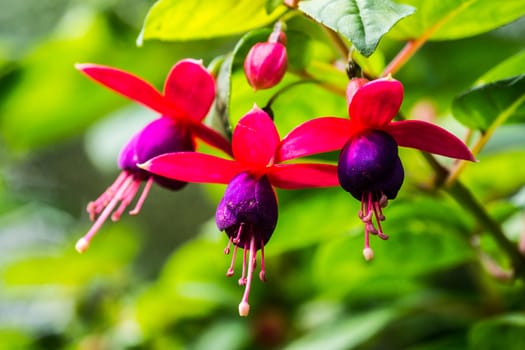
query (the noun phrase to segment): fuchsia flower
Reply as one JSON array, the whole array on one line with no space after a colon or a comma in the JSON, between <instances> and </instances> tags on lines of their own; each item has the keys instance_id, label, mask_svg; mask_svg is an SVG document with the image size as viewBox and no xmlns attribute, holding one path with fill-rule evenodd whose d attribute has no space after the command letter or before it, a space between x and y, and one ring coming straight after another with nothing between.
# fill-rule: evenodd
<instances>
[{"instance_id":1,"label":"fuchsia flower","mask_svg":"<svg viewBox=\"0 0 525 350\"><path fill-rule=\"evenodd\" d=\"M239 285L245 285L245 291L239 307L240 316L246 316L249 312L248 299L252 277L256 265L257 251L261 250L261 270L259 276L261 280L265 281L264 246L271 237L277 222L277 200L273 186L288 189L334 186L338 185L336 166L332 165L308 163L277 164L276 153L280 145L280 138L272 119L261 109L255 107L238 122L233 134L232 145L234 160L228 160L205 154L193 152L182 152L163 155L156 157L141 166L149 172L175 180L202 183L215 183L228 184L225 194L217 208L216 221L219 229L225 231L230 239L224 253L229 254L231 243L234 245L231 264L227 272L227 276L233 276L235 258L239 247L243 249L243 267Z\"/></svg>"},{"instance_id":2,"label":"fuchsia flower","mask_svg":"<svg viewBox=\"0 0 525 350\"><path fill-rule=\"evenodd\" d=\"M285 33L280 30L280 24L269 37L268 42L260 42L251 47L244 61L244 68L245 74L250 85L256 90L271 88L280 82L286 73L287 65L286 37Z\"/></svg>"},{"instance_id":3,"label":"fuchsia flower","mask_svg":"<svg viewBox=\"0 0 525 350\"><path fill-rule=\"evenodd\" d=\"M474 157L462 141L447 131L430 123L418 120L392 121L398 112L403 99L403 87L400 82L389 77L368 82L364 79L354 79L348 84L347 95L349 119L333 117L321 117L303 123L290 132L283 140L277 154L277 161L283 161L294 158L328 151L341 150L338 163L338 177L341 186L361 202L360 218L365 223L365 246L363 253L367 260L373 259L373 252L369 244L369 234L375 234L384 240L389 237L383 233L381 223L385 218L382 211L389 199L394 199L403 182L404 172L398 153L398 146L409 147L449 157L474 161Z\"/></svg>"},{"instance_id":4,"label":"fuchsia flower","mask_svg":"<svg viewBox=\"0 0 525 350\"><path fill-rule=\"evenodd\" d=\"M195 150L195 138L197 137L231 155L231 147L228 141L219 134L201 123L208 112L215 98L215 83L213 77L198 61L186 59L175 64L167 76L163 93L159 92L150 84L131 74L114 68L92 64L77 64L76 68L95 81L120 94L144 105L161 114L161 117L155 120L134 136L122 150L117 163L122 171L113 184L96 200L88 204L87 210L94 224L84 237L76 243L76 251L83 252L87 249L92 238L112 212L112 221L118 220L137 193L142 182L146 182L144 189L134 209L130 211L131 215L138 214L153 182L176 191L187 183L152 174L136 166L162 153Z\"/></svg>"}]
</instances>

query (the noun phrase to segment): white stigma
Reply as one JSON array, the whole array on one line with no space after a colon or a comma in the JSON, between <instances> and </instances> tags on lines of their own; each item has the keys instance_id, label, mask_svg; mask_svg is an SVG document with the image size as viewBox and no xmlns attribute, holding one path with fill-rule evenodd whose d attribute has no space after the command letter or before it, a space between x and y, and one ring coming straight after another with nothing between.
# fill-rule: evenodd
<instances>
[{"instance_id":1,"label":"white stigma","mask_svg":"<svg viewBox=\"0 0 525 350\"><path fill-rule=\"evenodd\" d=\"M373 259L374 258L374 254L373 250L369 247L367 247L363 249L363 255L365 259L365 260L369 261Z\"/></svg>"},{"instance_id":2,"label":"white stigma","mask_svg":"<svg viewBox=\"0 0 525 350\"><path fill-rule=\"evenodd\" d=\"M250 306L247 302L243 301L239 304L239 314L244 317L248 316L250 310Z\"/></svg>"},{"instance_id":3,"label":"white stigma","mask_svg":"<svg viewBox=\"0 0 525 350\"><path fill-rule=\"evenodd\" d=\"M82 238L78 240L75 246L75 249L80 253L84 253L89 248L89 244L90 244L88 240L84 238Z\"/></svg>"}]
</instances>

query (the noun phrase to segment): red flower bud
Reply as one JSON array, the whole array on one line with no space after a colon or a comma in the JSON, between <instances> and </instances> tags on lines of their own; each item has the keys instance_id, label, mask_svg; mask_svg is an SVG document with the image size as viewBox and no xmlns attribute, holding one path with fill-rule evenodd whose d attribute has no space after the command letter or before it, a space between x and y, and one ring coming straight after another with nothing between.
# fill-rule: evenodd
<instances>
[{"instance_id":1,"label":"red flower bud","mask_svg":"<svg viewBox=\"0 0 525 350\"><path fill-rule=\"evenodd\" d=\"M271 88L280 82L286 72L287 66L287 55L286 48L282 42L285 42L285 35L281 32L278 40L269 40L269 42L259 43L255 44L249 51L244 63L244 68L247 79L249 83L255 90ZM284 40L279 40L282 36Z\"/></svg>"}]
</instances>

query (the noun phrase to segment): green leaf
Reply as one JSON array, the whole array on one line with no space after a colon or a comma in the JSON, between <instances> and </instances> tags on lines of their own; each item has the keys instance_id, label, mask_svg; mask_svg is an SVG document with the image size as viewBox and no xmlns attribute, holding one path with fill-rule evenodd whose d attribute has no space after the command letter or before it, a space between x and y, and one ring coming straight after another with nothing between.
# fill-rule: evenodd
<instances>
[{"instance_id":1,"label":"green leaf","mask_svg":"<svg viewBox=\"0 0 525 350\"><path fill-rule=\"evenodd\" d=\"M506 198L515 193L523 186L525 177L525 167L515 165L517 160L525 159L525 150L515 149L517 150L508 150L505 152L497 152L487 155L483 153L480 156L480 162L474 165L467 167L462 175L464 182L472 189L473 193L485 203L492 200L500 198Z\"/></svg>"},{"instance_id":2,"label":"green leaf","mask_svg":"<svg viewBox=\"0 0 525 350\"><path fill-rule=\"evenodd\" d=\"M525 342L525 315L516 313L514 314L507 314L491 319L479 322L472 327L469 334L469 341L470 349L483 350L497 350L501 349L512 350L519 350L523 349Z\"/></svg>"},{"instance_id":3,"label":"green leaf","mask_svg":"<svg viewBox=\"0 0 525 350\"><path fill-rule=\"evenodd\" d=\"M268 254L274 254L304 247L336 237L347 234L351 227L358 225L360 222L357 216L358 206L358 202L354 200L345 192L339 188L319 190L317 194L311 189L307 197L293 200L281 206L279 222L267 250ZM347 214L354 212L353 217ZM293 232L301 233L299 234L289 234Z\"/></svg>"},{"instance_id":4,"label":"green leaf","mask_svg":"<svg viewBox=\"0 0 525 350\"><path fill-rule=\"evenodd\" d=\"M265 5L265 9L268 14L270 14L283 5L283 1L281 0L266 0Z\"/></svg>"},{"instance_id":5,"label":"green leaf","mask_svg":"<svg viewBox=\"0 0 525 350\"><path fill-rule=\"evenodd\" d=\"M406 227L385 229L390 238L387 242L371 237L371 245L375 254L374 260L369 263L364 260L362 253L364 238L364 231L355 231L359 236L335 239L322 246L314 262L314 277L320 288L324 288L328 294L335 294L361 290L369 292L377 282L387 285L396 281L396 286L400 286L402 281L407 281L412 278L455 266L474 259L475 254L466 241L462 239L446 225L440 225L436 222L426 222L422 221L409 223L405 221ZM378 295L397 293L398 291L385 289L377 292ZM339 281L336 286L329 281Z\"/></svg>"},{"instance_id":6,"label":"green leaf","mask_svg":"<svg viewBox=\"0 0 525 350\"><path fill-rule=\"evenodd\" d=\"M203 334L200 334L194 345L191 348L195 350L209 350L207 349L226 350L241 349L246 348L246 344L249 338L250 331L247 324L240 319L237 318L232 320L228 319L220 319L208 326Z\"/></svg>"},{"instance_id":7,"label":"green leaf","mask_svg":"<svg viewBox=\"0 0 525 350\"><path fill-rule=\"evenodd\" d=\"M107 113L116 109L129 101L88 79L73 68L75 62L96 62L118 67L136 74L151 82L160 83L177 57L184 54L183 48L179 46L177 51L165 45L152 44L140 49L130 44L133 37L126 32L119 32L118 36L113 34L107 19L89 13L66 29L73 33L71 36L57 35L48 38L18 63L9 83L0 84L0 135L7 146L17 151L26 151L80 134L87 127ZM155 62L155 64L144 64L144 62ZM207 51L213 46L209 44Z\"/></svg>"},{"instance_id":8,"label":"green leaf","mask_svg":"<svg viewBox=\"0 0 525 350\"><path fill-rule=\"evenodd\" d=\"M364 224L358 220L354 221L354 225L347 236L332 237L328 240L323 232L322 236L325 240L312 260L312 279L326 295L337 296L349 294L355 295L368 295L372 292L376 297L385 296L398 296L413 290L418 277L442 270L452 268L475 259L475 253L464 238L471 230L469 221L461 215L450 215L450 213L461 213L455 206L443 200L426 197L415 199L393 201L384 211L386 219L382 224L383 231L391 237L386 242L374 236L369 239L376 257L370 262L365 261L362 254L364 239ZM326 222L334 225L357 217L357 207L353 214L339 219L328 216ZM332 207L337 208L341 204L335 203Z\"/></svg>"},{"instance_id":9,"label":"green leaf","mask_svg":"<svg viewBox=\"0 0 525 350\"><path fill-rule=\"evenodd\" d=\"M0 275L6 286L13 286L58 285L64 287L71 287L76 290L87 284L96 277L110 279L116 281L127 277L125 268L136 255L139 247L136 235L132 228L126 228L123 224L104 228L102 233L94 241L88 252L81 255L74 250L74 242L69 242L54 254L36 255L16 261L7 265Z\"/></svg>"},{"instance_id":10,"label":"green leaf","mask_svg":"<svg viewBox=\"0 0 525 350\"><path fill-rule=\"evenodd\" d=\"M159 0L150 10L146 18L139 41L143 39L184 40L204 39L237 34L264 26L274 21L283 13L284 9L274 12L270 15L266 13L265 8L266 0L228 0L202 1Z\"/></svg>"},{"instance_id":11,"label":"green leaf","mask_svg":"<svg viewBox=\"0 0 525 350\"><path fill-rule=\"evenodd\" d=\"M525 2L521 0L496 1L492 0L401 0L402 3L413 6L417 9L414 15L398 23L391 32L394 37L405 40L417 38L430 33L430 40L447 40L463 38L483 33L504 25L524 15L525 11Z\"/></svg>"},{"instance_id":12,"label":"green leaf","mask_svg":"<svg viewBox=\"0 0 525 350\"><path fill-rule=\"evenodd\" d=\"M374 52L380 40L392 27L396 23L401 19L413 13L415 9L411 6L401 5L388 0L361 1L355 0L311 0L299 2L299 9L316 20L346 37L362 54L368 57Z\"/></svg>"},{"instance_id":13,"label":"green leaf","mask_svg":"<svg viewBox=\"0 0 525 350\"><path fill-rule=\"evenodd\" d=\"M213 230L212 237L198 237L185 243L170 256L163 269L156 283L149 287L139 298L137 308L137 316L146 333L161 328L182 318L197 317L207 315L220 305L234 308L238 302L239 294L235 281L224 276L231 258L222 253L227 241L223 235L216 232L215 224L203 227L206 231ZM176 305L176 307L167 307L167 305Z\"/></svg>"},{"instance_id":14,"label":"green leaf","mask_svg":"<svg viewBox=\"0 0 525 350\"><path fill-rule=\"evenodd\" d=\"M30 349L33 342L32 338L30 334L26 334L20 329L0 329L0 338L2 341L0 344L0 350L17 350Z\"/></svg>"},{"instance_id":15,"label":"green leaf","mask_svg":"<svg viewBox=\"0 0 525 350\"><path fill-rule=\"evenodd\" d=\"M485 84L499 80L510 78L518 75L525 74L525 50L524 50L514 55L497 65L486 73L480 78L479 78L475 84L475 86Z\"/></svg>"},{"instance_id":16,"label":"green leaf","mask_svg":"<svg viewBox=\"0 0 525 350\"><path fill-rule=\"evenodd\" d=\"M508 79L502 80L474 88L459 96L453 101L452 110L454 117L467 127L484 131L495 128L505 123L520 123L525 122L525 108L523 108L525 101L525 74Z\"/></svg>"},{"instance_id":17,"label":"green leaf","mask_svg":"<svg viewBox=\"0 0 525 350\"><path fill-rule=\"evenodd\" d=\"M232 71L233 55L231 54L226 56L219 69L216 80L217 90L215 103L212 108L211 115L212 125L223 132L230 140L231 139L232 129L229 120L229 110L231 90L231 75Z\"/></svg>"},{"instance_id":18,"label":"green leaf","mask_svg":"<svg viewBox=\"0 0 525 350\"><path fill-rule=\"evenodd\" d=\"M0 39L2 50L6 52L9 56L20 56L33 45L43 38L50 34L67 12L70 4L70 0L43 0L35 2L30 0L19 0L14 2L7 0L2 0L0 3L1 12L0 17Z\"/></svg>"},{"instance_id":19,"label":"green leaf","mask_svg":"<svg viewBox=\"0 0 525 350\"><path fill-rule=\"evenodd\" d=\"M350 317L342 320L338 320L333 324L329 324L319 328L303 337L293 342L288 346L283 349L287 350L294 350L299 349L303 350L326 349L336 350L353 349L362 344L380 331L397 316L397 312L392 309L381 309Z\"/></svg>"}]
</instances>

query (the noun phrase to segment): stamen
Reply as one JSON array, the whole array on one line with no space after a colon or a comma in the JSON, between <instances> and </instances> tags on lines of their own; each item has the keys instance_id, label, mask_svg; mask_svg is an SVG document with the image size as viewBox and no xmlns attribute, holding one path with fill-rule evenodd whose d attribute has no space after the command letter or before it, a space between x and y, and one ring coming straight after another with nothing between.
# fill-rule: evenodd
<instances>
[{"instance_id":1,"label":"stamen","mask_svg":"<svg viewBox=\"0 0 525 350\"><path fill-rule=\"evenodd\" d=\"M230 253L230 249L232 241L232 239L233 238L229 237L229 240L226 247L224 249L224 254L227 255Z\"/></svg>"},{"instance_id":2,"label":"stamen","mask_svg":"<svg viewBox=\"0 0 525 350\"><path fill-rule=\"evenodd\" d=\"M254 269L255 254L256 250L255 245L255 238L253 234L250 240L249 255L249 259L250 263L248 267L248 271L246 285L243 297L239 306L239 312L240 316L248 316L250 308L248 301L249 294L250 290L252 277Z\"/></svg>"},{"instance_id":3,"label":"stamen","mask_svg":"<svg viewBox=\"0 0 525 350\"><path fill-rule=\"evenodd\" d=\"M237 253L238 247L236 246L234 246L231 263L230 266L227 271L226 276L229 277L233 276L234 274L234 266Z\"/></svg>"},{"instance_id":4,"label":"stamen","mask_svg":"<svg viewBox=\"0 0 525 350\"><path fill-rule=\"evenodd\" d=\"M374 211L376 218L377 221L383 221L386 219L382 212L382 207L380 202L375 202L374 205Z\"/></svg>"},{"instance_id":5,"label":"stamen","mask_svg":"<svg viewBox=\"0 0 525 350\"><path fill-rule=\"evenodd\" d=\"M123 213L127 207L131 202L136 194L140 186L140 180L136 179L132 182L132 184L128 188L123 194L121 197L121 203L117 210L112 214L111 219L113 221L118 221Z\"/></svg>"},{"instance_id":6,"label":"stamen","mask_svg":"<svg viewBox=\"0 0 525 350\"><path fill-rule=\"evenodd\" d=\"M241 277L238 282L239 285L242 286L246 284L246 276L247 258L247 245L246 242L243 248L243 256L242 269L242 273Z\"/></svg>"},{"instance_id":7,"label":"stamen","mask_svg":"<svg viewBox=\"0 0 525 350\"><path fill-rule=\"evenodd\" d=\"M140 211L148 195L153 183L153 177L149 177L141 194L134 208L130 211L129 212L130 215L137 215Z\"/></svg>"},{"instance_id":8,"label":"stamen","mask_svg":"<svg viewBox=\"0 0 525 350\"><path fill-rule=\"evenodd\" d=\"M362 217L361 216L361 220L365 223L371 223L372 219L372 211L370 211L372 210L368 211L366 215Z\"/></svg>"},{"instance_id":9,"label":"stamen","mask_svg":"<svg viewBox=\"0 0 525 350\"><path fill-rule=\"evenodd\" d=\"M390 237L382 232L379 232L378 235L378 237L382 239L383 240L388 240L389 238Z\"/></svg>"},{"instance_id":10,"label":"stamen","mask_svg":"<svg viewBox=\"0 0 525 350\"><path fill-rule=\"evenodd\" d=\"M239 229L237 233L237 236L233 239L233 243L238 244L240 242L240 238L242 233L242 228L243 230L244 223L241 223L239 227Z\"/></svg>"},{"instance_id":11,"label":"stamen","mask_svg":"<svg viewBox=\"0 0 525 350\"><path fill-rule=\"evenodd\" d=\"M382 214L381 209L379 205L379 203L375 203L373 209L374 209L374 213L376 220L378 235L378 237L384 240L386 240L390 237L382 232L384 231L382 230L380 219L382 216L384 221L384 217Z\"/></svg>"},{"instance_id":12,"label":"stamen","mask_svg":"<svg viewBox=\"0 0 525 350\"><path fill-rule=\"evenodd\" d=\"M134 180L133 175L126 172L126 176L125 180L118 189L115 195L109 202L100 215L86 234L86 235L77 242L75 247L78 252L81 253L85 252L88 248L91 240L101 227L102 225L107 219L124 194L128 191L129 186L133 184Z\"/></svg>"},{"instance_id":13,"label":"stamen","mask_svg":"<svg viewBox=\"0 0 525 350\"><path fill-rule=\"evenodd\" d=\"M367 209L365 205L365 193L362 194L361 203L361 208L358 214L359 218L364 221L363 219L367 214Z\"/></svg>"},{"instance_id":14,"label":"stamen","mask_svg":"<svg viewBox=\"0 0 525 350\"><path fill-rule=\"evenodd\" d=\"M388 203L388 198L383 192L379 201L379 204L382 209L383 208L387 207Z\"/></svg>"},{"instance_id":15,"label":"stamen","mask_svg":"<svg viewBox=\"0 0 525 350\"><path fill-rule=\"evenodd\" d=\"M261 253L261 270L259 274L259 279L264 282L266 282L267 281L265 273L265 266L264 247L264 242L265 241L261 240L261 249L260 247Z\"/></svg>"},{"instance_id":16,"label":"stamen","mask_svg":"<svg viewBox=\"0 0 525 350\"><path fill-rule=\"evenodd\" d=\"M127 171L122 171L112 185L107 188L97 199L88 203L86 210L90 214L90 218L93 222L96 217L109 203L114 197L116 193L124 181L125 181L129 174Z\"/></svg>"},{"instance_id":17,"label":"stamen","mask_svg":"<svg viewBox=\"0 0 525 350\"><path fill-rule=\"evenodd\" d=\"M371 221L369 222L367 222L365 226L365 231L370 234L377 235L379 234L378 230L375 227Z\"/></svg>"}]
</instances>

